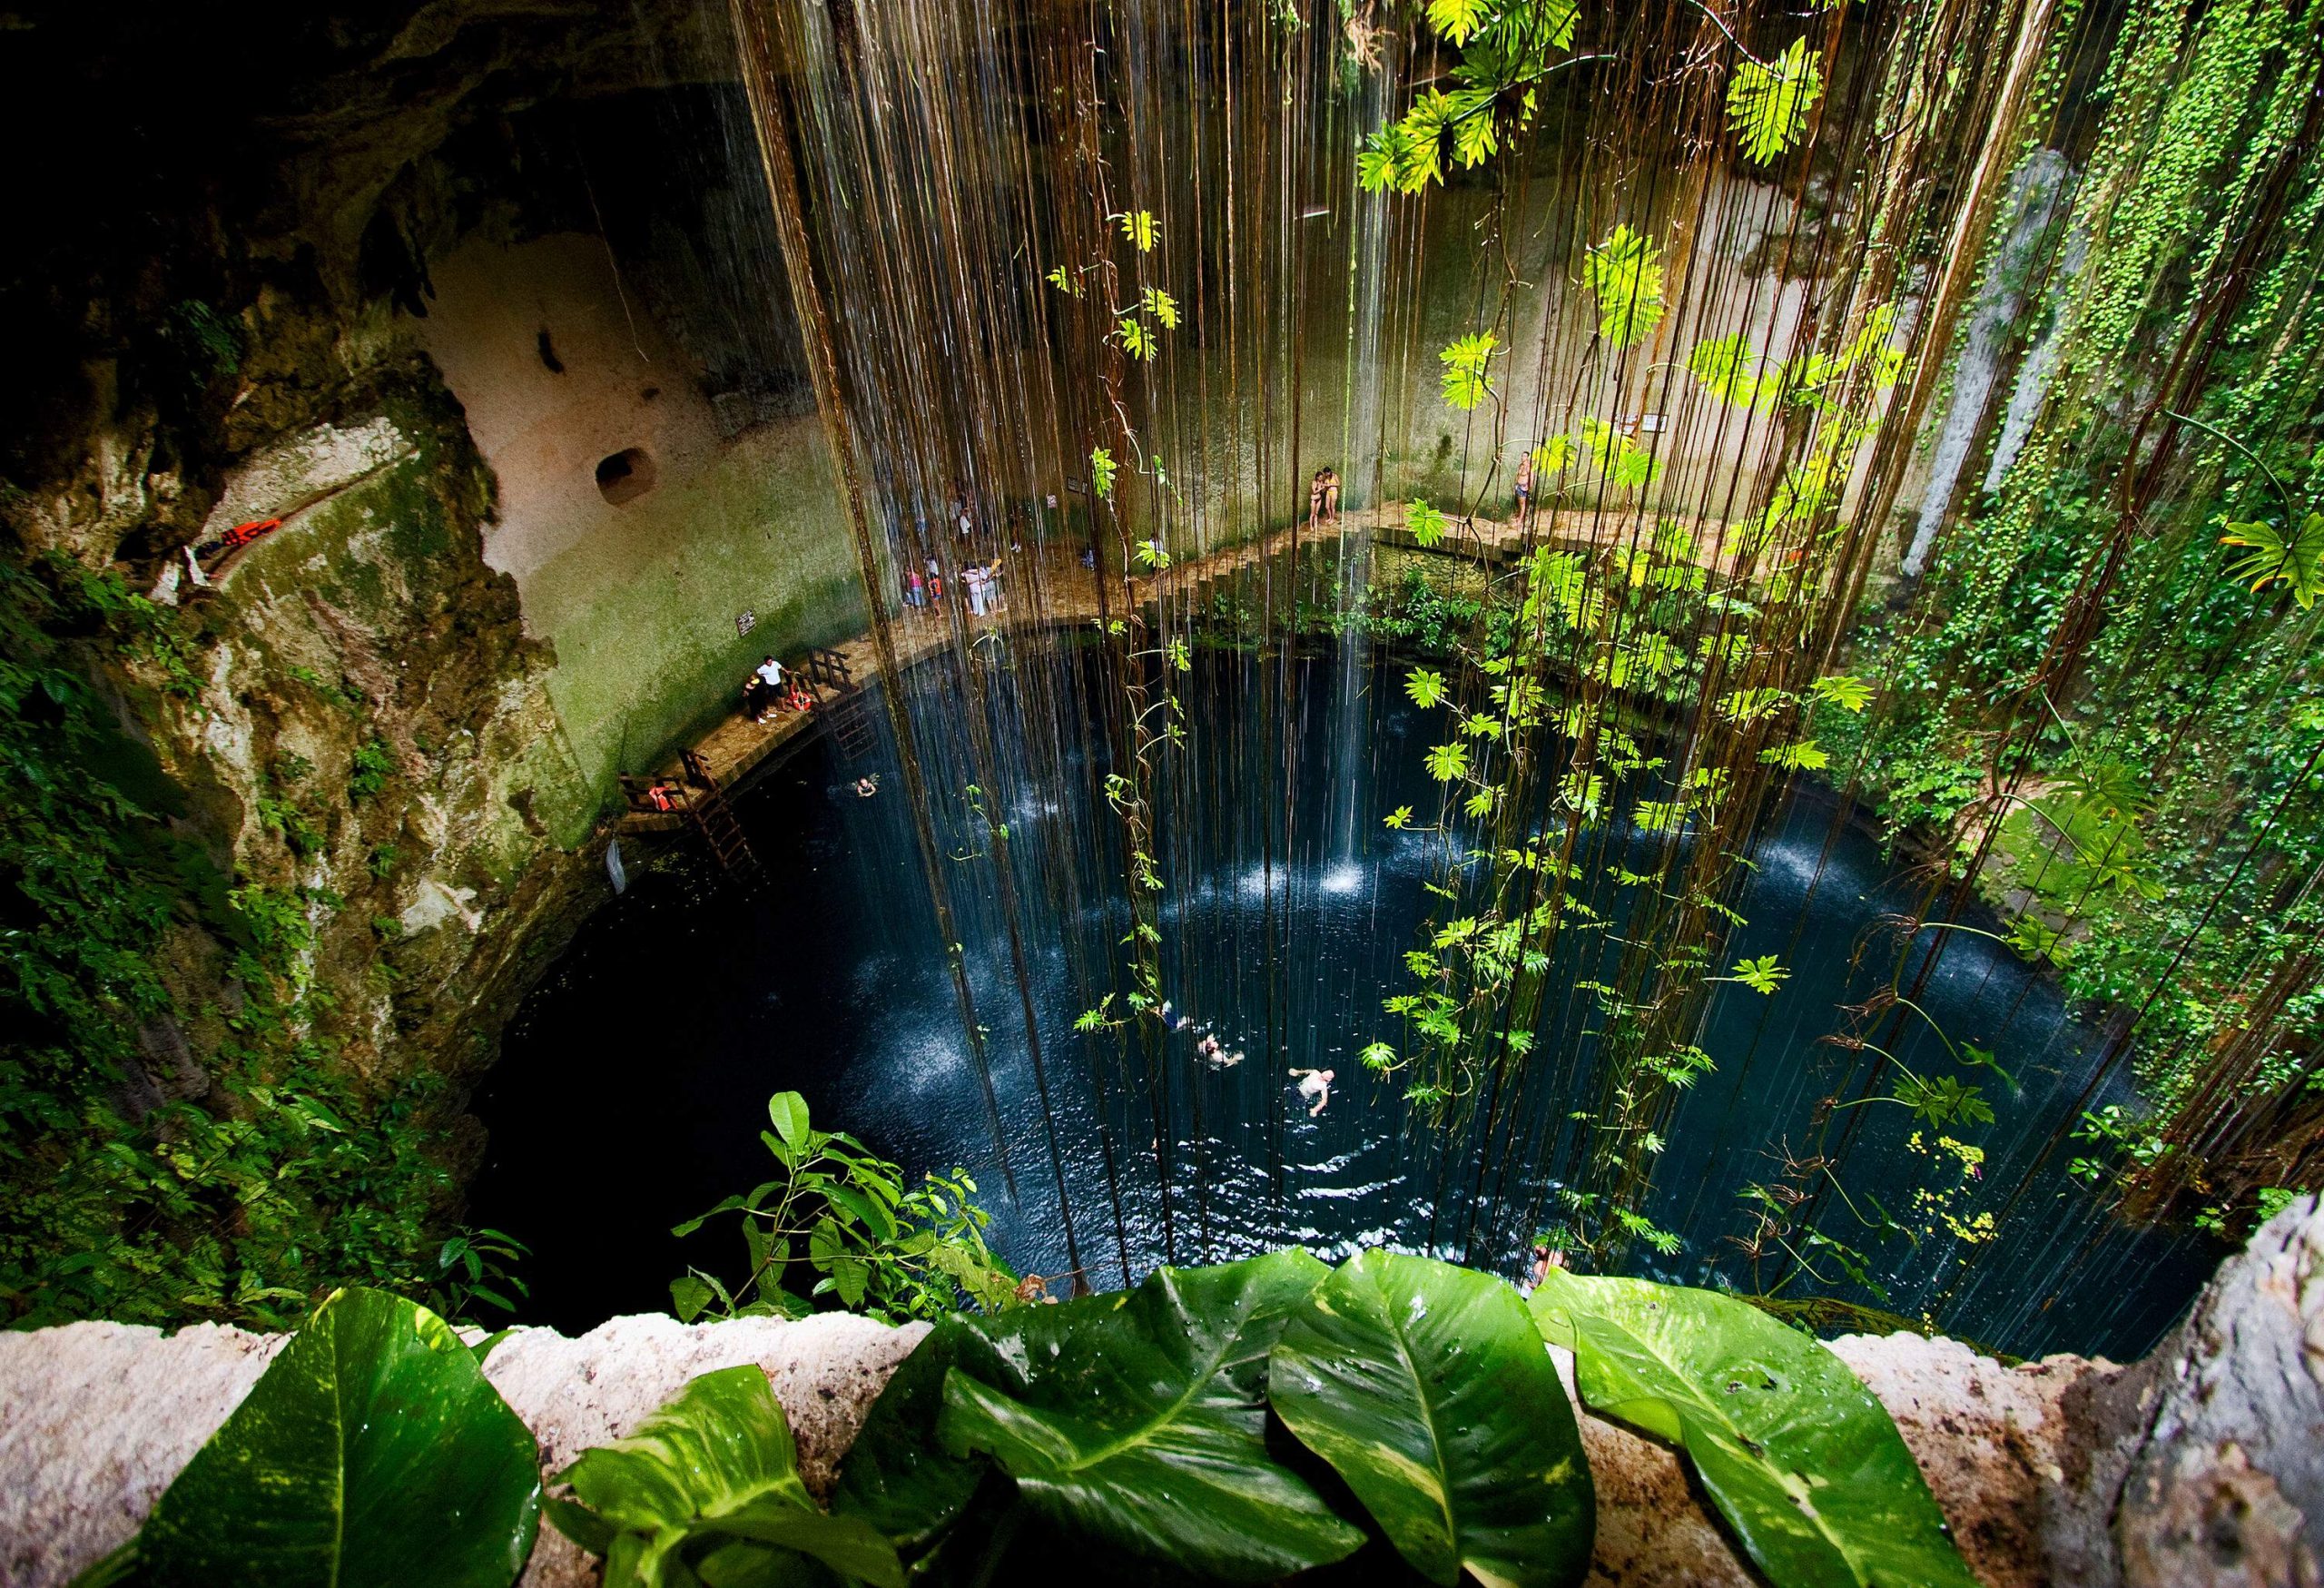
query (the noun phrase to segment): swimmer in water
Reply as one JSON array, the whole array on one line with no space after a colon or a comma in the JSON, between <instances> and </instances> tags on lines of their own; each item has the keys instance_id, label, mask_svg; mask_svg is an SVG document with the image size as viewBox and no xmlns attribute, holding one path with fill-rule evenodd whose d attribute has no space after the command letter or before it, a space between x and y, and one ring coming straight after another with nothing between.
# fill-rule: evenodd
<instances>
[{"instance_id":1,"label":"swimmer in water","mask_svg":"<svg viewBox=\"0 0 2324 1588\"><path fill-rule=\"evenodd\" d=\"M1313 1105L1308 1110L1311 1119L1323 1113L1327 1102L1329 1085L1334 1075L1334 1070L1292 1068L1288 1073L1300 1078L1297 1090L1301 1096L1314 1099Z\"/></svg>"},{"instance_id":2,"label":"swimmer in water","mask_svg":"<svg viewBox=\"0 0 2324 1588\"><path fill-rule=\"evenodd\" d=\"M1197 1051L1206 1059L1216 1060L1220 1057L1223 1051L1222 1046L1214 1035L1205 1034L1197 1043Z\"/></svg>"}]
</instances>

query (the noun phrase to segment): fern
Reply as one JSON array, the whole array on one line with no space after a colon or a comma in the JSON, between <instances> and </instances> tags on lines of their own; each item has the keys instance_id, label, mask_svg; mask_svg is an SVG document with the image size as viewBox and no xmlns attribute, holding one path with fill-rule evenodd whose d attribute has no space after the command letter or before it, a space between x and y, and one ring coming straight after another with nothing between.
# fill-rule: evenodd
<instances>
[{"instance_id":1,"label":"fern","mask_svg":"<svg viewBox=\"0 0 2324 1588\"><path fill-rule=\"evenodd\" d=\"M1176 330L1178 324L1178 308L1175 300L1170 294L1149 286L1142 289L1141 299L1141 309L1153 315L1165 330Z\"/></svg>"},{"instance_id":2,"label":"fern","mask_svg":"<svg viewBox=\"0 0 2324 1588\"><path fill-rule=\"evenodd\" d=\"M1584 280L1599 303L1600 334L1618 347L1628 347L1648 336L1660 321L1664 313L1664 276L1659 245L1623 224L1617 226L1603 242L1587 252Z\"/></svg>"},{"instance_id":3,"label":"fern","mask_svg":"<svg viewBox=\"0 0 2324 1588\"><path fill-rule=\"evenodd\" d=\"M1123 234L1140 253L1152 252L1157 237L1158 228L1152 213L1142 210L1118 216Z\"/></svg>"},{"instance_id":4,"label":"fern","mask_svg":"<svg viewBox=\"0 0 2324 1588\"><path fill-rule=\"evenodd\" d=\"M1738 64L1728 92L1728 113L1746 157L1757 163L1768 164L1803 139L1808 115L1822 94L1823 80L1817 61L1808 54L1804 35L1768 64L1748 59Z\"/></svg>"}]
</instances>

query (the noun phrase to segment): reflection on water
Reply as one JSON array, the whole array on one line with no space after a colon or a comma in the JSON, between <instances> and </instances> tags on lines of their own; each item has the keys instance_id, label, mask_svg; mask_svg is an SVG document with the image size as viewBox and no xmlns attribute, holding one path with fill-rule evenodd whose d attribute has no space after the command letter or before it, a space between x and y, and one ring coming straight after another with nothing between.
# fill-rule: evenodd
<instances>
[{"instance_id":1,"label":"reflection on water","mask_svg":"<svg viewBox=\"0 0 2324 1588\"><path fill-rule=\"evenodd\" d=\"M1401 961L1422 920L1430 840L1380 824L1397 804L1431 808L1415 717L1389 676L1329 658L1287 666L1219 653L1196 667L1188 745L1164 808L1166 981L1187 1023L1149 1060L1072 1030L1126 929L1100 846L1108 828L1094 731L1068 739L1045 780L1019 765L1005 799L1071 1234L1091 1282L1108 1288L1158 1262L1221 1259L1292 1242L1333 1259L1371 1244L1429 1250L1514 1273L1535 1229L1556 1219L1596 1010L1584 992L1549 1002L1524 1083L1498 1100L1504 1128L1490 1149L1471 1135L1443 1142L1406 1118L1399 1086L1365 1073L1355 1054L1394 1031L1379 1001L1408 982ZM1072 1267L1007 950L980 849L964 843L947 860L1004 1123L1009 1161L995 1153L901 798L859 799L822 743L771 774L741 802L767 881L746 895L687 867L647 875L598 915L520 1012L476 1104L492 1136L469 1213L531 1244L536 1317L570 1328L666 1303L666 1283L688 1261L729 1269L741 1251L731 1228L675 1242L667 1227L764 1177L764 1099L787 1087L805 1093L821 1125L849 1130L912 1170L964 1165L982 1186L996 1247L1019 1269L1056 1275ZM2116 1230L2063 1176L2072 1146L2053 1139L2091 1079L2093 1034L2065 1018L2056 991L1990 941L1955 933L1916 1000L1953 1040L1994 1050L2017 1090L1982 1072L1998 1122L1932 1132L1893 1104L1857 1108L1823 1228L1871 1261L1877 1295L1823 1262L1785 1294L1830 1293L1938 1322L2004 1350L2139 1352L2172 1319L2217 1255L2198 1241ZM1836 1009L1884 983L1893 957L1875 918L1910 906L1871 840L1803 786L1762 832L1732 957L1778 953L1794 974L1776 996L1720 988L1699 1041L1718 1063L1679 1103L1647 1213L1684 1245L1635 1260L1658 1278L1755 1287L1743 1195L1804 1146L1811 1107L1846 1074ZM1289 1069L1334 1071L1327 1110L1310 1119ZM1896 1050L1915 1070L1945 1070L1941 1044L1924 1027ZM958 791L973 777L932 735L930 784ZM950 710L944 681L922 670L915 712ZM1556 968L1560 984L1606 972L1578 947ZM1239 1063L1206 1063L1196 1045L1207 1033Z\"/></svg>"}]
</instances>

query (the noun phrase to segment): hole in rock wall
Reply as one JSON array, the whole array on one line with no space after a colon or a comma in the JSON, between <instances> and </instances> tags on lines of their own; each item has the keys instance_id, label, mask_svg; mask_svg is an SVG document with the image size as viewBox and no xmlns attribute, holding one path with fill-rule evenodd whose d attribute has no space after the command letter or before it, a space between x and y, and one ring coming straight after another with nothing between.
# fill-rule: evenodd
<instances>
[{"instance_id":1,"label":"hole in rock wall","mask_svg":"<svg viewBox=\"0 0 2324 1588\"><path fill-rule=\"evenodd\" d=\"M614 506L623 506L652 491L657 480L657 469L651 456L642 449L630 448L606 457L596 466L596 487L606 501Z\"/></svg>"},{"instance_id":2,"label":"hole in rock wall","mask_svg":"<svg viewBox=\"0 0 2324 1588\"><path fill-rule=\"evenodd\" d=\"M555 349L551 334L547 329L542 329L537 334L537 350L540 360L545 368L552 373L564 374L566 367Z\"/></svg>"}]
</instances>

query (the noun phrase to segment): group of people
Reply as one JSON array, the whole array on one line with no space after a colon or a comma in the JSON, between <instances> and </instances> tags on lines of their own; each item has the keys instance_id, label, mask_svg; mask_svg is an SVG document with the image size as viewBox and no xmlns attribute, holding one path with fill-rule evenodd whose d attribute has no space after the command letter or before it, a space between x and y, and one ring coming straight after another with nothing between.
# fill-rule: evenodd
<instances>
[{"instance_id":1,"label":"group of people","mask_svg":"<svg viewBox=\"0 0 2324 1588\"><path fill-rule=\"evenodd\" d=\"M1225 1069L1241 1064L1246 1053L1239 1049L1230 1050L1206 1022L1196 1022L1189 1014L1175 1010L1171 1001L1165 1000L1157 1011L1167 1029L1175 1034L1191 1030L1196 1034L1196 1050L1197 1058L1214 1068ZM1313 1102L1308 1111L1311 1118L1321 1114L1328 1102L1329 1087L1336 1073L1333 1070L1292 1067L1287 1073L1297 1080L1297 1095Z\"/></svg>"},{"instance_id":2,"label":"group of people","mask_svg":"<svg viewBox=\"0 0 2324 1588\"><path fill-rule=\"evenodd\" d=\"M967 494L951 502L949 519L957 538L954 583L973 616L987 616L1004 605L1000 587L1002 563L998 537L983 536ZM943 605L947 581L927 519L916 518L908 535L899 532L905 551L902 597L908 607L923 609ZM1013 528L1010 536L1012 550L1017 548ZM990 538L990 556L984 549Z\"/></svg>"},{"instance_id":3,"label":"group of people","mask_svg":"<svg viewBox=\"0 0 2324 1588\"><path fill-rule=\"evenodd\" d=\"M1003 605L1000 587L1003 560L997 556L989 562L970 562L960 567L957 582L972 614L985 616ZM945 581L939 560L931 557L925 560L923 568L907 568L902 597L907 606L920 609L943 602Z\"/></svg>"},{"instance_id":4,"label":"group of people","mask_svg":"<svg viewBox=\"0 0 2324 1588\"><path fill-rule=\"evenodd\" d=\"M1311 528L1336 523L1340 515L1341 483L1335 470L1327 465L1317 470L1311 479L1308 522Z\"/></svg>"},{"instance_id":5,"label":"group of people","mask_svg":"<svg viewBox=\"0 0 2324 1588\"><path fill-rule=\"evenodd\" d=\"M804 711L813 708L815 697L771 654L746 677L743 687L743 710L754 724L764 722L779 710Z\"/></svg>"}]
</instances>

